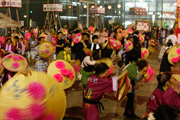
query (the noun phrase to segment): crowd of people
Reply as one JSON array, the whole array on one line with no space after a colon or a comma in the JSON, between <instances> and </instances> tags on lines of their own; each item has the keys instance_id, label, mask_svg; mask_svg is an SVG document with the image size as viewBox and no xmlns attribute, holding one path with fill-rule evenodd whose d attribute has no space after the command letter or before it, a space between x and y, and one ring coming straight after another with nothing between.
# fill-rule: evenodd
<instances>
[{"instance_id":1,"label":"crowd of people","mask_svg":"<svg viewBox=\"0 0 180 120\"><path fill-rule=\"evenodd\" d=\"M27 59L29 66L33 67L34 65L37 71L46 72L48 66L52 61L59 60L64 60L70 63L73 67L76 73L76 79L81 81L84 89L83 96L83 114L85 120L99 120L99 110L104 107L100 101L105 93L110 92L117 91L119 81L123 76L127 74L130 86L127 95L128 100L127 101L125 110L123 115L132 119L141 119L135 113L134 107L135 91L135 87L136 83L143 80L148 70L149 63L144 59L142 59L141 48L145 47L145 48L149 49L150 55L158 48L161 47L159 58L161 64L159 73L157 77L158 85L156 89L153 92L147 103L147 114L145 114L144 119L152 120L152 113L154 113L153 117L157 120L161 120L161 114L167 113L168 119L166 120L176 120L179 116L180 112L178 108L180 108L180 76L172 73L171 69L172 65L168 61L167 55L172 46L177 46L178 42L177 38L174 34L173 30L170 30L158 27L152 27L150 31L143 32L135 30L135 26L131 26L132 33L128 33L128 37L122 35L122 37L118 40L122 43L120 48L114 48L109 39L113 38L116 39L118 34L125 30L123 26L115 25L117 26L111 26L108 30L105 28L101 31L96 28L90 29L83 25L82 29L78 28L74 30L69 26L66 25L58 31L49 28L48 26L41 29L39 27L31 28L27 28L21 27L20 31L13 30L12 34L7 35L5 42L1 41L0 48L1 46L1 58L10 54L19 54L23 56ZM46 41L50 42L54 47L54 54L48 58L42 58L38 52L39 45ZM118 74L113 76L108 74L111 68L112 67L100 61L109 57L113 61L118 58L117 62L119 66ZM7 71L1 75L0 80L3 84L7 81L12 78L15 73L11 74ZM133 45L133 48L127 51L125 45L126 41L131 41ZM79 34L81 36L78 42L75 43L74 36ZM140 34L144 36L144 40L142 42L139 38ZM172 114L168 114L167 110L171 110ZM176 118L172 119L172 115L176 114ZM58 40L54 44L52 39ZM161 112L162 109L167 112Z\"/></svg>"}]
</instances>

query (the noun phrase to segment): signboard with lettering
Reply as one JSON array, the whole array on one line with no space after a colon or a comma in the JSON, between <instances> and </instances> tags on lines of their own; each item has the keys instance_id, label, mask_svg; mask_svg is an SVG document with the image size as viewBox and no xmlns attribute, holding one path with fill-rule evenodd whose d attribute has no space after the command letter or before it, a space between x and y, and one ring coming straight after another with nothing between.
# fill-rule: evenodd
<instances>
[{"instance_id":1,"label":"signboard with lettering","mask_svg":"<svg viewBox=\"0 0 180 120\"><path fill-rule=\"evenodd\" d=\"M0 7L12 7L21 8L22 6L22 0L0 0Z\"/></svg>"},{"instance_id":2,"label":"signboard with lettering","mask_svg":"<svg viewBox=\"0 0 180 120\"><path fill-rule=\"evenodd\" d=\"M95 14L105 14L105 8L101 7L96 7L98 8L90 8L90 13Z\"/></svg>"},{"instance_id":3,"label":"signboard with lettering","mask_svg":"<svg viewBox=\"0 0 180 120\"><path fill-rule=\"evenodd\" d=\"M45 12L54 11L59 12L63 12L63 5L61 4L43 4L43 11Z\"/></svg>"},{"instance_id":4,"label":"signboard with lettering","mask_svg":"<svg viewBox=\"0 0 180 120\"><path fill-rule=\"evenodd\" d=\"M151 28L151 21L147 20L141 20L143 21L137 20L136 23L136 30L141 31L149 31Z\"/></svg>"}]
</instances>

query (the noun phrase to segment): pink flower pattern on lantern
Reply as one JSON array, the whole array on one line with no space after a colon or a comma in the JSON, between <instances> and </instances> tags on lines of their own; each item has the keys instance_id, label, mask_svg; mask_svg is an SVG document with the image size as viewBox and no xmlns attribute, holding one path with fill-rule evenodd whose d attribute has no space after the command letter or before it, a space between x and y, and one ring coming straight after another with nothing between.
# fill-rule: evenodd
<instances>
[{"instance_id":1,"label":"pink flower pattern on lantern","mask_svg":"<svg viewBox=\"0 0 180 120\"><path fill-rule=\"evenodd\" d=\"M37 82L32 82L32 84L31 82L27 88L27 90L31 97L32 95L33 99L43 99L45 97L46 91L44 87L41 83Z\"/></svg>"},{"instance_id":2,"label":"pink flower pattern on lantern","mask_svg":"<svg viewBox=\"0 0 180 120\"><path fill-rule=\"evenodd\" d=\"M19 59L24 60L24 57L20 56L19 57L18 55Z\"/></svg>"},{"instance_id":3,"label":"pink flower pattern on lantern","mask_svg":"<svg viewBox=\"0 0 180 120\"><path fill-rule=\"evenodd\" d=\"M57 61L55 64L56 68L61 69L65 67L65 66L64 62L60 61Z\"/></svg>"},{"instance_id":4,"label":"pink flower pattern on lantern","mask_svg":"<svg viewBox=\"0 0 180 120\"><path fill-rule=\"evenodd\" d=\"M63 76L60 74L56 74L53 76L58 82L62 82L63 80Z\"/></svg>"},{"instance_id":5,"label":"pink flower pattern on lantern","mask_svg":"<svg viewBox=\"0 0 180 120\"><path fill-rule=\"evenodd\" d=\"M6 120L13 120L11 119L16 120L20 120L22 116L21 115L20 110L16 108L13 108L9 110L6 114Z\"/></svg>"},{"instance_id":6,"label":"pink flower pattern on lantern","mask_svg":"<svg viewBox=\"0 0 180 120\"><path fill-rule=\"evenodd\" d=\"M74 77L74 75L72 71L70 69L70 72L68 76L68 77L71 81Z\"/></svg>"},{"instance_id":7,"label":"pink flower pattern on lantern","mask_svg":"<svg viewBox=\"0 0 180 120\"><path fill-rule=\"evenodd\" d=\"M19 59L19 57L17 56L13 56L13 60L16 61L20 60Z\"/></svg>"},{"instance_id":8,"label":"pink flower pattern on lantern","mask_svg":"<svg viewBox=\"0 0 180 120\"><path fill-rule=\"evenodd\" d=\"M177 49L177 54L180 55L180 48Z\"/></svg>"},{"instance_id":9,"label":"pink flower pattern on lantern","mask_svg":"<svg viewBox=\"0 0 180 120\"><path fill-rule=\"evenodd\" d=\"M79 42L79 38L77 38L76 37L75 42Z\"/></svg>"},{"instance_id":10,"label":"pink flower pattern on lantern","mask_svg":"<svg viewBox=\"0 0 180 120\"><path fill-rule=\"evenodd\" d=\"M76 37L76 35L74 35L73 38L74 40Z\"/></svg>"},{"instance_id":11,"label":"pink flower pattern on lantern","mask_svg":"<svg viewBox=\"0 0 180 120\"><path fill-rule=\"evenodd\" d=\"M79 33L76 35L79 37L82 35Z\"/></svg>"},{"instance_id":12,"label":"pink flower pattern on lantern","mask_svg":"<svg viewBox=\"0 0 180 120\"><path fill-rule=\"evenodd\" d=\"M67 76L70 74L70 70L69 70L65 68L64 68L60 70L61 74Z\"/></svg>"},{"instance_id":13,"label":"pink flower pattern on lantern","mask_svg":"<svg viewBox=\"0 0 180 120\"><path fill-rule=\"evenodd\" d=\"M18 62L14 62L12 65L14 69L15 68L16 69L20 67L20 64Z\"/></svg>"},{"instance_id":14,"label":"pink flower pattern on lantern","mask_svg":"<svg viewBox=\"0 0 180 120\"><path fill-rule=\"evenodd\" d=\"M179 62L178 61L178 59L176 58L172 58L172 62L175 63Z\"/></svg>"},{"instance_id":15,"label":"pink flower pattern on lantern","mask_svg":"<svg viewBox=\"0 0 180 120\"><path fill-rule=\"evenodd\" d=\"M43 114L45 109L44 106L37 103L34 103L30 105L29 110L31 114L32 119L39 119Z\"/></svg>"},{"instance_id":16,"label":"pink flower pattern on lantern","mask_svg":"<svg viewBox=\"0 0 180 120\"><path fill-rule=\"evenodd\" d=\"M13 57L13 55L8 55L7 57L8 59Z\"/></svg>"}]
</instances>

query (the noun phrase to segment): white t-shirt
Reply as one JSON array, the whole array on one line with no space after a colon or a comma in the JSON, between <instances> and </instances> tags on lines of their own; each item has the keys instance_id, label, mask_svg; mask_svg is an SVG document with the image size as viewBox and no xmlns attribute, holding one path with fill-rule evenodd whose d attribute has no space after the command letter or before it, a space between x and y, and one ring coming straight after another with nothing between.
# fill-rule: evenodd
<instances>
[{"instance_id":1,"label":"white t-shirt","mask_svg":"<svg viewBox=\"0 0 180 120\"><path fill-rule=\"evenodd\" d=\"M179 43L177 38L176 35L172 35L174 34L170 35L166 38L166 42L164 43L167 43L170 38L172 41L172 42L174 46L177 41Z\"/></svg>"}]
</instances>

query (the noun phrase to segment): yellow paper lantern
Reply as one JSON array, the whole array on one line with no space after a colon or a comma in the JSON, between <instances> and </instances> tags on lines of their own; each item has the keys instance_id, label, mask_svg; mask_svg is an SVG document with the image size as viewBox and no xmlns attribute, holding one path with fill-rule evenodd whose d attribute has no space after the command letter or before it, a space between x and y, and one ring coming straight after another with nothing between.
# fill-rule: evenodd
<instances>
[{"instance_id":1,"label":"yellow paper lantern","mask_svg":"<svg viewBox=\"0 0 180 120\"><path fill-rule=\"evenodd\" d=\"M2 88L0 92L0 120L40 120L49 119L47 118L54 120L62 120L63 117L65 113L66 105L66 100L65 93L61 86L59 85L57 81L47 74L35 71L32 71L32 75L25 76L22 74L18 74L16 75L11 79L7 82L5 84Z\"/></svg>"}]
</instances>

